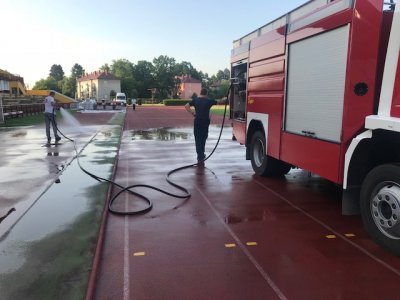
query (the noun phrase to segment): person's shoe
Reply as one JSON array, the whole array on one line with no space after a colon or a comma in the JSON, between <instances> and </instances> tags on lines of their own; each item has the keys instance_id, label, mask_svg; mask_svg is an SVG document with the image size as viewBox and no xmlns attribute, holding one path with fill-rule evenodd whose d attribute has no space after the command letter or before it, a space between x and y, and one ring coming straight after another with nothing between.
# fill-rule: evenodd
<instances>
[{"instance_id":1,"label":"person's shoe","mask_svg":"<svg viewBox=\"0 0 400 300\"><path fill-rule=\"evenodd\" d=\"M60 141L61 139L62 138L58 136L57 138L56 136L56 143Z\"/></svg>"},{"instance_id":2,"label":"person's shoe","mask_svg":"<svg viewBox=\"0 0 400 300\"><path fill-rule=\"evenodd\" d=\"M205 165L204 160L198 160L197 165L197 166L201 167Z\"/></svg>"}]
</instances>

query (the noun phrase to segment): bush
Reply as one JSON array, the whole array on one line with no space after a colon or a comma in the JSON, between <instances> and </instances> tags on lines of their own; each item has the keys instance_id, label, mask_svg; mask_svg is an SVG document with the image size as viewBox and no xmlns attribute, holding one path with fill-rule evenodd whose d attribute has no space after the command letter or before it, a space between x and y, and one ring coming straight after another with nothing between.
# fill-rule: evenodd
<instances>
[{"instance_id":1,"label":"bush","mask_svg":"<svg viewBox=\"0 0 400 300\"><path fill-rule=\"evenodd\" d=\"M163 102L164 105L167 106L183 106L191 101L191 99L164 99Z\"/></svg>"}]
</instances>

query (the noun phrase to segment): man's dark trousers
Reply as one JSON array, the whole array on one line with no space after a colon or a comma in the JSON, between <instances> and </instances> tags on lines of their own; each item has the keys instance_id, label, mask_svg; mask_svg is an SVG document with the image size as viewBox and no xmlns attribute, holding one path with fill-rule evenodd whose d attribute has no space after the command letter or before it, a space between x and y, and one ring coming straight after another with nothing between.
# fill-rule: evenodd
<instances>
[{"instance_id":1,"label":"man's dark trousers","mask_svg":"<svg viewBox=\"0 0 400 300\"><path fill-rule=\"evenodd\" d=\"M197 160L202 161L205 159L205 144L208 137L208 130L210 122L209 120L201 120L195 119L194 124L194 132L196 147L197 156Z\"/></svg>"}]
</instances>

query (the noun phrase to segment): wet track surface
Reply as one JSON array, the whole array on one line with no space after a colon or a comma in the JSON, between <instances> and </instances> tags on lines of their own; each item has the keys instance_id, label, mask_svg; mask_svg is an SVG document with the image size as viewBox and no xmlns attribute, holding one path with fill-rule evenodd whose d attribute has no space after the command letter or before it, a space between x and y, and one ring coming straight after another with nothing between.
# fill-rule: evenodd
<instances>
[{"instance_id":1,"label":"wet track surface","mask_svg":"<svg viewBox=\"0 0 400 300\"><path fill-rule=\"evenodd\" d=\"M100 231L102 250L93 270L93 281L87 293L95 299L400 299L396 292L400 279L400 260L377 246L365 233L359 216L341 216L341 190L333 184L307 172L295 169L283 178L263 178L254 175L250 162L245 160L245 148L232 140L231 127L224 130L219 147L203 168L192 167L171 175L171 179L187 188L192 194L189 200L173 198L145 188L136 189L154 201L154 208L147 214L136 216L105 215L104 234ZM94 205L101 211L103 202L94 199L105 197L107 188L103 185L97 190L94 179L82 174L75 162L73 147L66 142L57 147L42 148L43 128L4 130L0 136L4 160L0 160L1 212L17 207L1 224L0 259L0 287L6 283L10 290L20 281L28 282L27 271L42 277L44 272L56 278L55 268L66 268L55 265L50 258L55 254L46 250L45 245L57 243L59 239L71 244L77 237L57 234L71 227L84 228L79 218ZM196 157L191 125L193 119L181 108L138 107L137 111L127 111L124 129L119 150L115 181L124 186L141 183L151 184L174 193L181 193L164 180L170 169L194 163ZM91 170L103 176L111 175L113 165L110 159L116 156L116 146L104 147L105 142L117 143L114 129L100 130L98 126L85 133L80 132L80 149L87 145L83 152L82 163ZM133 210L143 207L143 201L124 193L114 204L120 210ZM218 139L220 118L214 118L206 148L208 155ZM35 291L42 287L32 281L34 287L26 290L31 299L47 299ZM62 296L71 288L71 280L59 287ZM14 293L9 297L4 299L26 299L25 294ZM62 259L68 266L76 257ZM84 289L87 281L79 280Z\"/></svg>"},{"instance_id":2,"label":"wet track surface","mask_svg":"<svg viewBox=\"0 0 400 300\"><path fill-rule=\"evenodd\" d=\"M359 216L341 216L341 192L338 187L318 177L301 170L293 170L284 178L262 178L254 175L249 161L245 161L245 148L231 140L231 128L224 131L219 148L206 164L205 168L193 167L172 175L173 181L183 185L193 193L189 200L174 199L153 191L140 190L154 201L154 209L145 215L135 216L108 216L101 264L96 278L95 299L390 299L397 296L393 294L400 281L400 261L374 244L364 232ZM116 180L124 185L142 183L153 184L173 192L179 192L165 182L165 176L170 169L195 162L194 142L190 127L139 131L129 126L129 122L140 124L139 114L128 113L125 129L121 144ZM128 195L123 195L116 204L121 209L131 210L140 207L141 202ZM211 126L206 152L210 153L219 133L219 127ZM146 116L146 123L158 122L159 114L153 118Z\"/></svg>"}]
</instances>

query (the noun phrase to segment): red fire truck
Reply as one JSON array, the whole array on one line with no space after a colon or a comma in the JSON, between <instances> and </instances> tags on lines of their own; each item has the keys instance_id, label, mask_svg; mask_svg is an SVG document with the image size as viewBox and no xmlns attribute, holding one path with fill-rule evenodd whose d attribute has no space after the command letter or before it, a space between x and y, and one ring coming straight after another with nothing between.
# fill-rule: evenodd
<instances>
[{"instance_id":1,"label":"red fire truck","mask_svg":"<svg viewBox=\"0 0 400 300\"><path fill-rule=\"evenodd\" d=\"M250 160L255 173L263 176L287 174L293 166L309 171L343 187L342 206L343 214L361 213L366 230L375 241L395 254L400 256L400 67L398 61L400 46L400 11L392 1L386 3L382 0L312 0L234 42L231 57L231 115L234 136L238 142L246 146L246 158Z\"/></svg>"}]
</instances>

